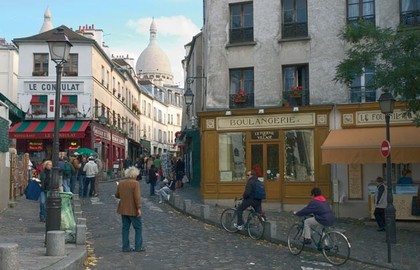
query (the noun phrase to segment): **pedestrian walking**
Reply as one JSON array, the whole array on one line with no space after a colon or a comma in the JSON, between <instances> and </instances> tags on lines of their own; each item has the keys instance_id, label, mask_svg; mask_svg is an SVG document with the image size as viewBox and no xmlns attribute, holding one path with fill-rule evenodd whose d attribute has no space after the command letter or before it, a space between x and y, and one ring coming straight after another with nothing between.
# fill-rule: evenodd
<instances>
[{"instance_id":1,"label":"pedestrian walking","mask_svg":"<svg viewBox=\"0 0 420 270\"><path fill-rule=\"evenodd\" d=\"M99 182L103 180L103 165L102 161L98 158L96 158L95 163L97 164L99 173L97 174L95 178L94 191L94 195L96 198L99 194Z\"/></svg>"},{"instance_id":2,"label":"pedestrian walking","mask_svg":"<svg viewBox=\"0 0 420 270\"><path fill-rule=\"evenodd\" d=\"M81 159L79 161L78 181L79 183L79 197L82 197L85 192L84 189L85 189L86 173L83 169L86 163L86 157L81 157Z\"/></svg>"},{"instance_id":3,"label":"pedestrian walking","mask_svg":"<svg viewBox=\"0 0 420 270\"><path fill-rule=\"evenodd\" d=\"M157 175L154 164L153 166L152 164L151 166L148 173L149 178L150 190L150 196L154 196L155 194L155 187L157 180Z\"/></svg>"},{"instance_id":4,"label":"pedestrian walking","mask_svg":"<svg viewBox=\"0 0 420 270\"><path fill-rule=\"evenodd\" d=\"M94 195L95 177L98 173L99 172L98 167L94 160L95 159L92 155L91 157L90 155L88 163L84 166L83 170L86 174L86 179L84 188L83 197L87 197L88 194L90 198ZM89 192L89 193L88 193L88 189L90 186Z\"/></svg>"},{"instance_id":5,"label":"pedestrian walking","mask_svg":"<svg viewBox=\"0 0 420 270\"><path fill-rule=\"evenodd\" d=\"M386 190L387 188L382 177L377 177L376 181L377 183L377 187L375 193L374 200L375 206L374 215L379 228L378 227L378 231L385 231L385 210L387 203L387 195Z\"/></svg>"},{"instance_id":6,"label":"pedestrian walking","mask_svg":"<svg viewBox=\"0 0 420 270\"><path fill-rule=\"evenodd\" d=\"M185 164L181 157L179 157L175 165L175 171L176 183L176 187L177 189L182 187L183 185L182 180L185 174Z\"/></svg>"},{"instance_id":7,"label":"pedestrian walking","mask_svg":"<svg viewBox=\"0 0 420 270\"><path fill-rule=\"evenodd\" d=\"M63 157L63 162L64 162L63 166L62 175L62 181L63 191L66 192L70 192L71 190L71 180L73 173L74 175L74 170L73 166L69 162L67 157Z\"/></svg>"},{"instance_id":8,"label":"pedestrian walking","mask_svg":"<svg viewBox=\"0 0 420 270\"><path fill-rule=\"evenodd\" d=\"M49 191L51 183L52 177L52 161L48 160L46 160L43 164L43 169L40 173L41 188L40 199L40 208L39 217L41 222L45 222L46 220L46 204L47 192Z\"/></svg>"},{"instance_id":9,"label":"pedestrian walking","mask_svg":"<svg viewBox=\"0 0 420 270\"><path fill-rule=\"evenodd\" d=\"M118 206L117 213L121 215L122 223L122 251L127 252L132 251L141 252L145 251L143 244L142 233L141 206L140 185L136 178L139 173L138 169L133 166L125 170L125 176L129 178L118 183L117 181L117 188L115 194L116 198L120 199ZM135 231L135 242L134 249L130 247L129 235L131 224Z\"/></svg>"}]
</instances>

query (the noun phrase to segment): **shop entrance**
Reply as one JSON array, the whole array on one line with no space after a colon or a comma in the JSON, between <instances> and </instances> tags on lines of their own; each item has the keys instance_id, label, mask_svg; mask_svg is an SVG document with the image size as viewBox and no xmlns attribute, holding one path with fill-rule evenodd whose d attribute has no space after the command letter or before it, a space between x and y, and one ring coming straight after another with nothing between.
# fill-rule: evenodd
<instances>
[{"instance_id":1,"label":"shop entrance","mask_svg":"<svg viewBox=\"0 0 420 270\"><path fill-rule=\"evenodd\" d=\"M250 157L246 159L252 163L247 166L256 171L257 176L263 178L266 189L267 195L267 200L280 200L280 177L281 173L280 166L280 142L265 142L263 143L250 143Z\"/></svg>"}]
</instances>

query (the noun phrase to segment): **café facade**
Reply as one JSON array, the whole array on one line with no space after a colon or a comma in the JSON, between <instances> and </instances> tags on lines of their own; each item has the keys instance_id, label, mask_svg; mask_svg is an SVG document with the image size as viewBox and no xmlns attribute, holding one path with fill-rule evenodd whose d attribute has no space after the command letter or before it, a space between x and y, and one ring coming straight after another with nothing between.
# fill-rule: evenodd
<instances>
[{"instance_id":1,"label":"caf\u00e9 facade","mask_svg":"<svg viewBox=\"0 0 420 270\"><path fill-rule=\"evenodd\" d=\"M251 169L255 170L259 179L264 181L267 195L262 207L286 210L298 209L310 201L310 192L313 187L320 187L332 206L337 217L372 217L372 198L375 186L374 181L379 176L386 178L385 167L386 159L381 154L381 143L385 138L385 120L376 103L300 107L295 111L289 107L227 111L199 112L201 135L201 193L205 202L228 206L232 205L232 199L241 197L246 183L246 172ZM396 184L393 188L398 194L394 195L397 211L397 219L418 219L411 215L412 196L417 195L417 186L420 182L420 130L413 125L412 118L405 115L403 105L398 103L391 117L391 148L393 168L392 180L395 184L403 169L410 169L413 174L414 186L403 191Z\"/></svg>"},{"instance_id":2,"label":"caf\u00e9 facade","mask_svg":"<svg viewBox=\"0 0 420 270\"><path fill-rule=\"evenodd\" d=\"M264 207L280 207L287 209L289 205L306 204L310 196L311 189L316 186L321 187L329 199L331 193L330 168L329 164L322 164L321 155L321 146L329 132L329 120L332 106L314 106L310 107L300 107L298 112L288 107L211 112L199 112L201 134L201 194L206 202L224 205L232 205L232 198L241 198L246 182L246 172L251 169L255 170L259 178L264 181L267 194Z\"/></svg>"}]
</instances>

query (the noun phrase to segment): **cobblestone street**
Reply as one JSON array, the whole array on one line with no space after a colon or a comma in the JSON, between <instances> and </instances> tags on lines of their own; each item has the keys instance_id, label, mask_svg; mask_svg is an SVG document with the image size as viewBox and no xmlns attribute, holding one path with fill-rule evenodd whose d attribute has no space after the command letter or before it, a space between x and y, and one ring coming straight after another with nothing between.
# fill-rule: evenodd
<instances>
[{"instance_id":1,"label":"cobblestone street","mask_svg":"<svg viewBox=\"0 0 420 270\"><path fill-rule=\"evenodd\" d=\"M332 265L328 264L321 253L305 251L296 257L290 254L287 247L270 243L265 241L255 241L244 235L238 234L230 234L218 227L206 224L177 212L167 204L158 204L158 198L148 196L147 186L142 185L143 233L144 245L146 249L146 253L121 253L121 232L120 217L116 212L117 201L113 196L115 189L115 182L101 183L101 193L98 198L86 199L83 203L84 212L87 219L89 233L88 237L93 247L99 263L92 269L333 269ZM381 269L349 261L340 269ZM131 240L133 239L133 233L131 228Z\"/></svg>"}]
</instances>

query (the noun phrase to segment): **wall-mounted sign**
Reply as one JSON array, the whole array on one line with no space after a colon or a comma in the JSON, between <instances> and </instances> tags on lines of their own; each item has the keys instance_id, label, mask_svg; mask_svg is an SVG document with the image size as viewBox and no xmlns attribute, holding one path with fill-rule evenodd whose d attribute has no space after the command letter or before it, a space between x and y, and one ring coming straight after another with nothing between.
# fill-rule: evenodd
<instances>
[{"instance_id":1,"label":"wall-mounted sign","mask_svg":"<svg viewBox=\"0 0 420 270\"><path fill-rule=\"evenodd\" d=\"M277 131L255 131L251 133L251 134L252 139L260 140L264 140L277 139L279 138L279 132Z\"/></svg>"},{"instance_id":2,"label":"wall-mounted sign","mask_svg":"<svg viewBox=\"0 0 420 270\"><path fill-rule=\"evenodd\" d=\"M43 142L41 141L29 141L28 146L28 150L33 151L42 151L43 149Z\"/></svg>"},{"instance_id":3,"label":"wall-mounted sign","mask_svg":"<svg viewBox=\"0 0 420 270\"><path fill-rule=\"evenodd\" d=\"M381 124L381 125L385 124L385 115L380 111L359 111L357 112L356 113L356 125L374 125ZM394 110L394 111L390 116L390 122L393 123L412 123L413 119L414 119L413 115L410 117L402 115L405 113L401 110Z\"/></svg>"},{"instance_id":4,"label":"wall-mounted sign","mask_svg":"<svg viewBox=\"0 0 420 270\"><path fill-rule=\"evenodd\" d=\"M75 150L79 148L80 146L79 142L77 141L70 141L69 146L69 150Z\"/></svg>"},{"instance_id":5,"label":"wall-mounted sign","mask_svg":"<svg viewBox=\"0 0 420 270\"><path fill-rule=\"evenodd\" d=\"M277 114L269 115L247 116L218 117L216 118L217 124L216 128L219 130L233 130L253 128L277 128L296 127L300 127L315 126L315 113L298 113L294 114Z\"/></svg>"},{"instance_id":6,"label":"wall-mounted sign","mask_svg":"<svg viewBox=\"0 0 420 270\"><path fill-rule=\"evenodd\" d=\"M24 85L24 90L25 92L29 92L32 94L36 92L37 93L54 92L56 91L56 83L54 82L25 82ZM64 92L79 92L79 93L84 91L84 83L82 82L62 82L61 85L61 91Z\"/></svg>"}]
</instances>

